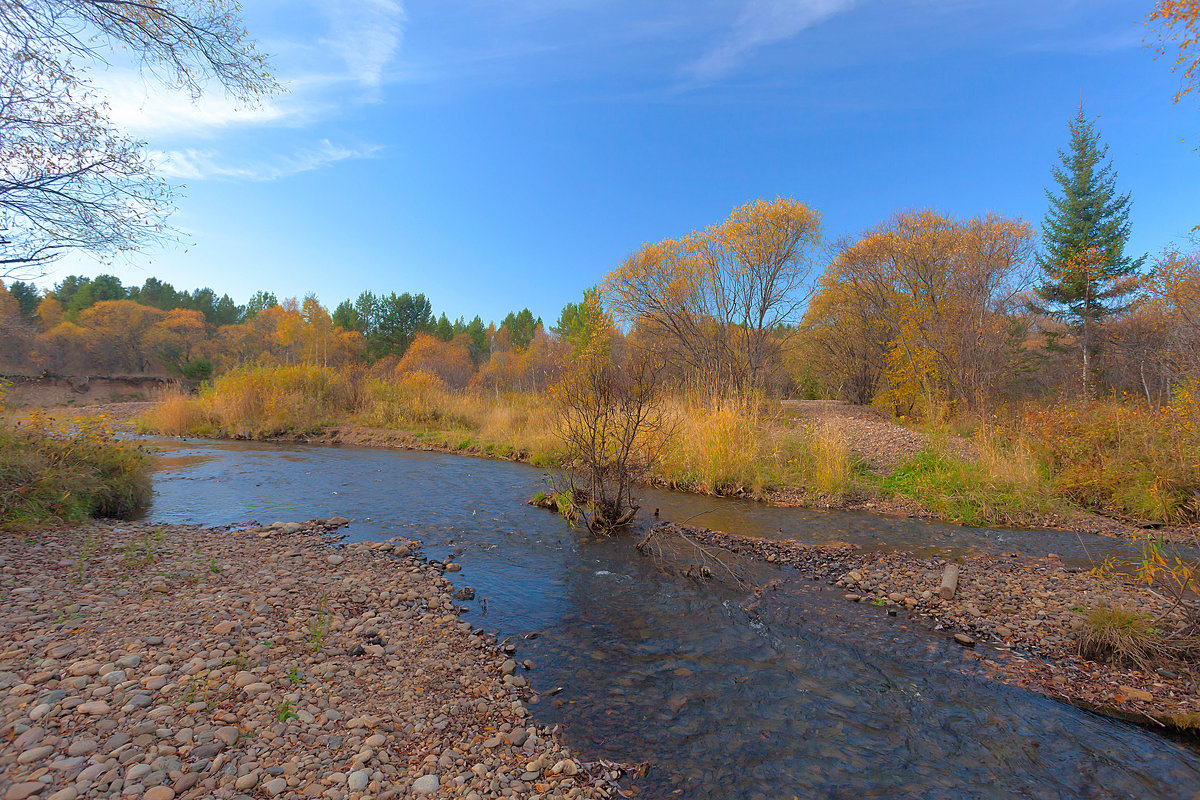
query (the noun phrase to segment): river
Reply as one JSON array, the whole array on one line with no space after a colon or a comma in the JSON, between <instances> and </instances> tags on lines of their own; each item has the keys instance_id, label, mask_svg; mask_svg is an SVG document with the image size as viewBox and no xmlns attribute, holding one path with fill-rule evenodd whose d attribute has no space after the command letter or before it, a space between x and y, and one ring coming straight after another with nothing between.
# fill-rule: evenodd
<instances>
[{"instance_id":1,"label":"river","mask_svg":"<svg viewBox=\"0 0 1200 800\"><path fill-rule=\"evenodd\" d=\"M701 586L665 571L633 549L632 536L595 540L551 513L523 503L546 484L543 473L525 465L439 454L275 444L154 439L159 454L148 521L220 524L249 520L267 523L339 515L355 520L345 531L350 540L377 540L398 534L422 541L430 557L452 555L464 568L451 579L477 591L466 618L518 644L517 658L536 662L530 678L542 697L533 714L543 723L562 723L566 740L585 761L600 757L652 764L640 796L657 798L1200 798L1200 752L1188 745L988 680L956 644L904 616L889 617L876 607L848 604L829 586L768 565L753 566L756 581L784 580L769 602L747 611L747 592L715 582ZM1060 554L1068 564L1084 565L1124 551L1120 542L1064 533L984 530L872 515L776 508L750 502L650 490L643 501L645 512L741 534L945 554L980 551Z\"/></svg>"}]
</instances>

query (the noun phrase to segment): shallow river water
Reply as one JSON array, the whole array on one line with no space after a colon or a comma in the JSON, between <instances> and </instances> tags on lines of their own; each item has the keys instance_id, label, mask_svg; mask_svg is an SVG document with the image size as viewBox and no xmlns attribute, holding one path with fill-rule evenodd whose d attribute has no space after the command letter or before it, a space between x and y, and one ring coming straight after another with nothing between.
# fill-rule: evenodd
<instances>
[{"instance_id":1,"label":"shallow river water","mask_svg":"<svg viewBox=\"0 0 1200 800\"><path fill-rule=\"evenodd\" d=\"M556 515L523 504L544 485L543 473L523 465L436 454L364 449L181 440L152 440L161 449L148 520L221 524L254 519L265 524L338 515L355 520L345 531L350 540L375 540L398 534L423 541L430 557L452 554L464 567L452 580L477 590L468 618L518 645L517 658L537 662L530 678L543 700L532 709L541 723L560 723L580 758L652 763L639 796L659 798L1200 798L1200 751L1158 735L986 680L946 637L870 606L850 605L828 586L767 565L756 566L756 581L784 580L769 602L747 612L745 592L711 583L702 587L664 572L635 551L630 536L598 541L570 528ZM1120 543L1060 533L980 530L872 515L780 509L751 502L648 491L642 507L669 520L685 520L734 533L945 554L983 550L1041 555L1051 551L1080 566L1122 551Z\"/></svg>"}]
</instances>

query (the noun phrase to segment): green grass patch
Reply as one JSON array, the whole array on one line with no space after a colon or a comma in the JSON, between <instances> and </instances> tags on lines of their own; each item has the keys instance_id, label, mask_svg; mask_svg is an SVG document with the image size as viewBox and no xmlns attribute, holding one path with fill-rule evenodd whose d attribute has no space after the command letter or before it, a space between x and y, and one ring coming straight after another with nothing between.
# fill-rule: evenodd
<instances>
[{"instance_id":1,"label":"green grass patch","mask_svg":"<svg viewBox=\"0 0 1200 800\"><path fill-rule=\"evenodd\" d=\"M912 499L936 518L966 525L1020 524L1034 514L1051 510L1054 504L1044 480L1026 471L1010 474L983 459L977 462L967 462L949 455L941 448L935 445L920 452L887 477L862 474L861 479L870 484L885 497L900 496Z\"/></svg>"},{"instance_id":2,"label":"green grass patch","mask_svg":"<svg viewBox=\"0 0 1200 800\"><path fill-rule=\"evenodd\" d=\"M25 528L56 521L79 522L91 517L125 517L144 504L150 495L149 457L135 444L114 439L106 433L86 426L66 431L55 431L0 426L0 528Z\"/></svg>"}]
</instances>

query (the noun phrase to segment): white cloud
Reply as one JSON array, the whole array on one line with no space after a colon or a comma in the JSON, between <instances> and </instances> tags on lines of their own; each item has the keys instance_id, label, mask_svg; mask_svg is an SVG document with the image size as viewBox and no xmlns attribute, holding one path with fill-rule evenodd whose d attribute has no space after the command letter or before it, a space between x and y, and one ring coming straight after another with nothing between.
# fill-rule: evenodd
<instances>
[{"instance_id":1,"label":"white cloud","mask_svg":"<svg viewBox=\"0 0 1200 800\"><path fill-rule=\"evenodd\" d=\"M194 99L186 91L173 89L143 76L135 70L110 70L97 76L96 88L109 105L108 116L117 127L140 136L180 133L206 133L236 125L278 123L293 114L281 98L272 98L255 105L240 103L225 94L221 86L210 87L201 97Z\"/></svg>"},{"instance_id":2,"label":"white cloud","mask_svg":"<svg viewBox=\"0 0 1200 800\"><path fill-rule=\"evenodd\" d=\"M394 0L318 0L318 7L329 23L329 32L321 41L342 59L351 79L365 87L375 89L381 84L385 68L395 55L401 45L405 15L402 4Z\"/></svg>"},{"instance_id":3,"label":"white cloud","mask_svg":"<svg viewBox=\"0 0 1200 800\"><path fill-rule=\"evenodd\" d=\"M333 144L325 139L318 147L301 151L293 155L241 164L230 164L224 161L218 152L210 150L189 149L165 151L154 151L150 154L160 175L176 180L198 180L213 179L271 181L322 168L341 161L373 157L381 148L377 146L350 148Z\"/></svg>"},{"instance_id":4,"label":"white cloud","mask_svg":"<svg viewBox=\"0 0 1200 800\"><path fill-rule=\"evenodd\" d=\"M687 66L684 71L689 78L702 82L716 79L726 74L736 67L747 54L757 48L787 39L837 14L848 10L855 5L856 0L750 0L743 9L726 38L696 61Z\"/></svg>"}]
</instances>

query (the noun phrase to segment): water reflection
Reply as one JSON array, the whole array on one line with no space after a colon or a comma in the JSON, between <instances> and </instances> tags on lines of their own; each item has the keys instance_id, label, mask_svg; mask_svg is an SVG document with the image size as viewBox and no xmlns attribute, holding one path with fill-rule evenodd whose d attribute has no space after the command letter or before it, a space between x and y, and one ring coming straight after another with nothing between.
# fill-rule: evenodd
<instances>
[{"instance_id":1,"label":"water reflection","mask_svg":"<svg viewBox=\"0 0 1200 800\"><path fill-rule=\"evenodd\" d=\"M519 657L537 662L530 678L540 691L564 687L535 708L540 720L565 723L568 739L585 756L652 762L645 796L740 798L845 797L1022 797L1045 798L1189 797L1200 782L1200 756L1170 740L981 679L956 645L905 620L842 601L828 587L765 565L755 566L757 580L784 579L785 585L749 611L745 593L720 585L701 588L665 574L635 552L628 538L597 541L573 531L554 515L521 504L541 486L540 473L522 465L429 454L238 443L166 442L149 519L218 524L250 517L265 522L338 515L354 518L350 538L373 539L400 534L423 540L432 556L455 553L465 568L454 579L477 590L472 619L508 637L539 630L539 638L519 641ZM976 550L1052 551L1078 562L1087 558L1082 539L1066 534L975 530L900 519L771 508L747 502L654 492L645 501L666 519L683 519L707 510L696 522L740 533L949 552ZM1122 552L1119 542L1088 542L1102 552Z\"/></svg>"}]
</instances>

